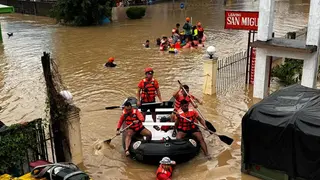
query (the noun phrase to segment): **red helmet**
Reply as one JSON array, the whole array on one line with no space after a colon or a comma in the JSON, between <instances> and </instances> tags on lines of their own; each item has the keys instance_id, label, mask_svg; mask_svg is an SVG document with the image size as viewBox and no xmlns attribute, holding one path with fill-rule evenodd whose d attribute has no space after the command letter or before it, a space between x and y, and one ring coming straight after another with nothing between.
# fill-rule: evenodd
<instances>
[{"instance_id":1,"label":"red helmet","mask_svg":"<svg viewBox=\"0 0 320 180\"><path fill-rule=\"evenodd\" d=\"M145 73L149 72L153 72L153 69L151 67L147 67L146 69L145 67Z\"/></svg>"},{"instance_id":2,"label":"red helmet","mask_svg":"<svg viewBox=\"0 0 320 180\"><path fill-rule=\"evenodd\" d=\"M113 62L114 61L114 57L110 57L108 60L109 62Z\"/></svg>"}]
</instances>

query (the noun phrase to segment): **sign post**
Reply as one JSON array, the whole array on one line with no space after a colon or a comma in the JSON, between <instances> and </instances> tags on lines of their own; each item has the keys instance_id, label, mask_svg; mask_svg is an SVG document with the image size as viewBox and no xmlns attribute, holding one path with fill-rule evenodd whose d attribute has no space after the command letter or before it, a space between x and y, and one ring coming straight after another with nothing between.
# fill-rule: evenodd
<instances>
[{"instance_id":1,"label":"sign post","mask_svg":"<svg viewBox=\"0 0 320 180\"><path fill-rule=\"evenodd\" d=\"M247 30L251 30L256 31L258 30L258 20L259 12L245 11L225 11L225 29Z\"/></svg>"},{"instance_id":2,"label":"sign post","mask_svg":"<svg viewBox=\"0 0 320 180\"><path fill-rule=\"evenodd\" d=\"M242 11L226 10L225 13L225 29L244 30L248 30L248 44L247 48L246 77L245 83L247 84L249 80L249 84L253 84L254 76L254 67L253 67L255 63L255 51L251 48L250 47L251 40L254 41L254 34L257 32L258 28L258 22L259 12L255 11ZM250 68L250 73L249 73L248 68ZM250 37L253 35L253 38ZM250 60L249 62L249 58L250 56ZM248 77L249 74L249 78Z\"/></svg>"},{"instance_id":3,"label":"sign post","mask_svg":"<svg viewBox=\"0 0 320 180\"><path fill-rule=\"evenodd\" d=\"M180 8L183 9L184 9L185 6L183 2L180 3Z\"/></svg>"}]
</instances>

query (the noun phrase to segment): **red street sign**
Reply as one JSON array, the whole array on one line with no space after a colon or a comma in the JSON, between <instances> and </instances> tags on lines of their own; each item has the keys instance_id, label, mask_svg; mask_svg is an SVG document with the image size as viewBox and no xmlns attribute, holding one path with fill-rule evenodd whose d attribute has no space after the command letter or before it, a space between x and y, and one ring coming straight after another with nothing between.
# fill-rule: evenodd
<instances>
[{"instance_id":1,"label":"red street sign","mask_svg":"<svg viewBox=\"0 0 320 180\"><path fill-rule=\"evenodd\" d=\"M253 30L257 31L258 29L258 22L259 12L247 11L227 11L226 9L225 14L225 29L229 29L246 30Z\"/></svg>"}]
</instances>

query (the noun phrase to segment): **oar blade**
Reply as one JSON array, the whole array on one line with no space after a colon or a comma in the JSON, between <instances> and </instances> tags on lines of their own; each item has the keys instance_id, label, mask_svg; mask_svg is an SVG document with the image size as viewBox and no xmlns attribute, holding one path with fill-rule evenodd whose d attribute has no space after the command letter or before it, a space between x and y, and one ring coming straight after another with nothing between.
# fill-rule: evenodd
<instances>
[{"instance_id":1,"label":"oar blade","mask_svg":"<svg viewBox=\"0 0 320 180\"><path fill-rule=\"evenodd\" d=\"M234 140L231 138L227 136L223 135L218 135L220 140L225 143L229 145L231 145L232 144Z\"/></svg>"},{"instance_id":2,"label":"oar blade","mask_svg":"<svg viewBox=\"0 0 320 180\"><path fill-rule=\"evenodd\" d=\"M119 107L121 106L108 106L110 107L105 107L106 110L111 109L121 108Z\"/></svg>"},{"instance_id":3,"label":"oar blade","mask_svg":"<svg viewBox=\"0 0 320 180\"><path fill-rule=\"evenodd\" d=\"M209 130L213 132L216 132L216 130L214 126L208 121L206 119L205 123ZM211 132L210 134L212 134Z\"/></svg>"},{"instance_id":4,"label":"oar blade","mask_svg":"<svg viewBox=\"0 0 320 180\"><path fill-rule=\"evenodd\" d=\"M110 144L110 143L112 139L107 139L109 140L105 140L104 143Z\"/></svg>"}]
</instances>

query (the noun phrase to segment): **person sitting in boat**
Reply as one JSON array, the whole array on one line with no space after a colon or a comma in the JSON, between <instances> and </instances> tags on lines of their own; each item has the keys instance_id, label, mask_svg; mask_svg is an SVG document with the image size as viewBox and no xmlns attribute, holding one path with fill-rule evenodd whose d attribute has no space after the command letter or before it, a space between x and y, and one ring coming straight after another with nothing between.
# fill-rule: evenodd
<instances>
[{"instance_id":1,"label":"person sitting in boat","mask_svg":"<svg viewBox=\"0 0 320 180\"><path fill-rule=\"evenodd\" d=\"M181 44L180 45L181 47L185 46L187 42L186 43L187 40L184 35L181 35L180 38Z\"/></svg>"},{"instance_id":2,"label":"person sitting in boat","mask_svg":"<svg viewBox=\"0 0 320 180\"><path fill-rule=\"evenodd\" d=\"M149 40L146 40L146 43L144 45L145 48L149 48L150 44L149 46Z\"/></svg>"},{"instance_id":3,"label":"person sitting in boat","mask_svg":"<svg viewBox=\"0 0 320 180\"><path fill-rule=\"evenodd\" d=\"M197 24L198 38L200 40L202 40L204 36L204 30L201 24L201 22L198 22Z\"/></svg>"},{"instance_id":4,"label":"person sitting in boat","mask_svg":"<svg viewBox=\"0 0 320 180\"><path fill-rule=\"evenodd\" d=\"M192 40L196 41L195 40L197 41L198 39L198 31L196 26L193 26L192 31Z\"/></svg>"},{"instance_id":5,"label":"person sitting in boat","mask_svg":"<svg viewBox=\"0 0 320 180\"><path fill-rule=\"evenodd\" d=\"M127 101L124 103L124 107L123 112L118 123L116 133L118 135L120 135L120 131L119 131L123 123L127 124L125 125L127 126L131 125L129 129L126 130L125 145L125 152L126 156L129 156L130 155L129 148L131 141L132 136L137 133L141 134L142 136L146 136L147 141L148 140L151 140L152 136L151 132L143 126L142 122L146 121L145 120L145 119L138 109L133 108L130 102L128 101Z\"/></svg>"},{"instance_id":6,"label":"person sitting in boat","mask_svg":"<svg viewBox=\"0 0 320 180\"><path fill-rule=\"evenodd\" d=\"M161 40L162 39L158 38L156 40L156 45L159 46L160 46L161 42Z\"/></svg>"},{"instance_id":7,"label":"person sitting in boat","mask_svg":"<svg viewBox=\"0 0 320 180\"><path fill-rule=\"evenodd\" d=\"M197 105L192 102L195 101L199 103L200 104L202 104L202 101L189 93L189 86L187 85L182 85L184 86L180 86L179 90L178 90L172 94L175 99L174 108L174 112L171 117L173 122L175 118L175 114L181 107L181 102L182 100L186 100L189 104L190 106L190 102L196 109L197 107ZM174 137L176 136L176 132L174 129L172 136ZM183 89L183 88L185 89L190 96L190 98ZM192 99L193 101L190 100Z\"/></svg>"},{"instance_id":8,"label":"person sitting in boat","mask_svg":"<svg viewBox=\"0 0 320 180\"><path fill-rule=\"evenodd\" d=\"M172 32L172 43L174 44L179 40L180 36L180 35L176 33L176 29L173 29Z\"/></svg>"},{"instance_id":9,"label":"person sitting in boat","mask_svg":"<svg viewBox=\"0 0 320 180\"><path fill-rule=\"evenodd\" d=\"M186 100L187 102L193 104L191 105L195 107L196 109L197 107L197 105L192 103L194 102L193 101L197 101L200 104L202 104L202 101L189 93L189 86L187 85L182 85L184 86L180 86L179 90L177 90L177 91L173 93L173 97L175 98L174 109L175 113L176 112L181 108L181 102L182 100ZM183 89L183 88L188 92L186 93ZM190 96L190 97L186 94L188 93ZM191 99L193 100L192 102Z\"/></svg>"},{"instance_id":10,"label":"person sitting in boat","mask_svg":"<svg viewBox=\"0 0 320 180\"><path fill-rule=\"evenodd\" d=\"M114 57L110 57L108 60L108 61L105 65L105 67L114 67L118 65L114 64Z\"/></svg>"},{"instance_id":11,"label":"person sitting in boat","mask_svg":"<svg viewBox=\"0 0 320 180\"><path fill-rule=\"evenodd\" d=\"M205 129L208 129L206 125L204 120L198 115L198 112L191 108L189 110L189 105L188 101L184 100L180 101L181 108L177 111L176 116L176 128L178 132L176 138L178 139L182 139L187 135L189 134L195 136L196 138L200 143L201 148L203 151L206 157L207 157L209 161L211 158L208 152L206 143L205 142L201 132L199 128L195 123L198 123L199 120ZM191 119L191 122L187 121Z\"/></svg>"},{"instance_id":12,"label":"person sitting in boat","mask_svg":"<svg viewBox=\"0 0 320 180\"><path fill-rule=\"evenodd\" d=\"M170 44L173 44L173 40L172 36L168 38L168 46L170 49Z\"/></svg>"},{"instance_id":13,"label":"person sitting in boat","mask_svg":"<svg viewBox=\"0 0 320 180\"><path fill-rule=\"evenodd\" d=\"M150 67L146 68L145 69L145 78L140 81L138 85L137 96L137 105L140 106L143 105L145 103L154 103L156 99L155 99L157 95L158 97L160 102L162 102L162 99L159 87L159 83L158 82L153 76L154 70ZM152 118L155 123L156 121L156 115L155 108L153 107L145 107L141 106L141 111L145 119L145 117L148 109L149 109L152 115ZM159 131L160 129L159 127L155 125L154 128Z\"/></svg>"},{"instance_id":14,"label":"person sitting in boat","mask_svg":"<svg viewBox=\"0 0 320 180\"><path fill-rule=\"evenodd\" d=\"M173 167L172 166L176 164L176 162L172 160L168 157L164 157L160 162L160 164L157 170L156 175L156 180L171 180L173 169Z\"/></svg>"},{"instance_id":15,"label":"person sitting in boat","mask_svg":"<svg viewBox=\"0 0 320 180\"><path fill-rule=\"evenodd\" d=\"M164 51L168 49L169 41L168 43L168 38L164 36L161 41L160 48L161 51Z\"/></svg>"},{"instance_id":16,"label":"person sitting in boat","mask_svg":"<svg viewBox=\"0 0 320 180\"><path fill-rule=\"evenodd\" d=\"M178 22L176 25L176 29L175 27L176 31L175 31L180 37L180 24Z\"/></svg>"}]
</instances>

